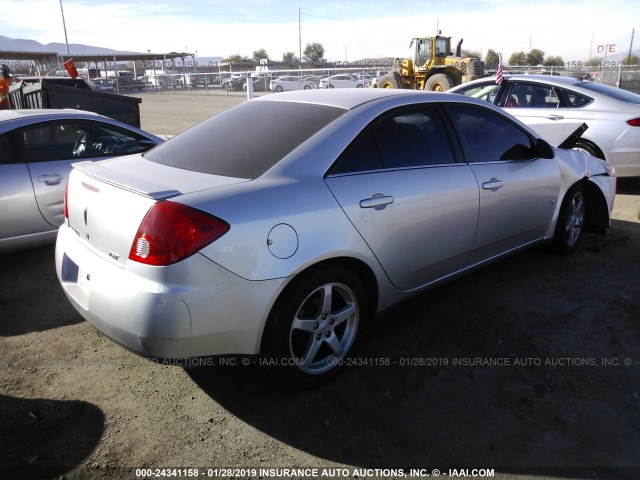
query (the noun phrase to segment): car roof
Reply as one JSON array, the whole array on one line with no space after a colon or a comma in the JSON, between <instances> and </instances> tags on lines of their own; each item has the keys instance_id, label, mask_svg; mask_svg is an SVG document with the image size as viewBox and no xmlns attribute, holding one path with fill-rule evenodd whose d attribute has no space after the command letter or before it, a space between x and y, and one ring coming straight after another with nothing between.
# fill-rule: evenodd
<instances>
[{"instance_id":1,"label":"car roof","mask_svg":"<svg viewBox=\"0 0 640 480\"><path fill-rule=\"evenodd\" d=\"M355 88L353 89L325 89L299 90L281 93L277 95L264 96L256 98L250 101L269 101L296 102L314 104L318 104L351 110L363 104L380 99L398 96L424 95L424 101L443 100L450 100L441 96L441 93L425 92L406 89L389 89Z\"/></svg>"},{"instance_id":2,"label":"car roof","mask_svg":"<svg viewBox=\"0 0 640 480\"><path fill-rule=\"evenodd\" d=\"M530 74L505 74L503 79L510 81L529 81L548 84L558 86L578 86L589 81L578 78L552 75ZM490 77L485 77L462 84L453 88L452 90L456 90L463 87L471 84L480 83L488 81L495 81L496 77L494 76L488 76Z\"/></svg>"},{"instance_id":3,"label":"car roof","mask_svg":"<svg viewBox=\"0 0 640 480\"><path fill-rule=\"evenodd\" d=\"M96 117L101 117L103 116L93 112L71 109L17 109L13 110L0 110L0 122L37 117L61 117L59 116L65 117L81 115L88 115Z\"/></svg>"}]
</instances>

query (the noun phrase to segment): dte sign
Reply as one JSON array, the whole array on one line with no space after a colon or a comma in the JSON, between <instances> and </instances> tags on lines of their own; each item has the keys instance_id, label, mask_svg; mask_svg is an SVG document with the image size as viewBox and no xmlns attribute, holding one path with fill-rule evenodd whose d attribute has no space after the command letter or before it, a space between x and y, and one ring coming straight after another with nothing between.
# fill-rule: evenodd
<instances>
[{"instance_id":1,"label":"dte sign","mask_svg":"<svg viewBox=\"0 0 640 480\"><path fill-rule=\"evenodd\" d=\"M597 48L597 53L615 53L617 44L606 44L604 45L598 45Z\"/></svg>"}]
</instances>

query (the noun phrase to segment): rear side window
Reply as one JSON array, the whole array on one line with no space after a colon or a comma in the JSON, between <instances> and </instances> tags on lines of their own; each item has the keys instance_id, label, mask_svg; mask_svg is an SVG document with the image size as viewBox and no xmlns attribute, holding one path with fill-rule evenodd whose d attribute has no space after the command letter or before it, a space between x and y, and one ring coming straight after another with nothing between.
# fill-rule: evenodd
<instances>
[{"instance_id":1,"label":"rear side window","mask_svg":"<svg viewBox=\"0 0 640 480\"><path fill-rule=\"evenodd\" d=\"M271 168L287 155L317 132L347 111L343 109L329 106L291 102L271 102L249 101L225 111L197 125L145 154L146 159L169 166L208 174L247 179L255 179Z\"/></svg>"},{"instance_id":2,"label":"rear side window","mask_svg":"<svg viewBox=\"0 0 640 480\"><path fill-rule=\"evenodd\" d=\"M561 94L564 98L566 105L571 108L577 108L585 106L591 103L593 100L592 98L585 96L569 90L564 89L560 89Z\"/></svg>"},{"instance_id":3,"label":"rear side window","mask_svg":"<svg viewBox=\"0 0 640 480\"><path fill-rule=\"evenodd\" d=\"M384 117L365 130L349 147L331 170L329 174L340 174L383 169L392 169L450 164L456 162L447 132L436 109L427 107L403 111Z\"/></svg>"}]
</instances>

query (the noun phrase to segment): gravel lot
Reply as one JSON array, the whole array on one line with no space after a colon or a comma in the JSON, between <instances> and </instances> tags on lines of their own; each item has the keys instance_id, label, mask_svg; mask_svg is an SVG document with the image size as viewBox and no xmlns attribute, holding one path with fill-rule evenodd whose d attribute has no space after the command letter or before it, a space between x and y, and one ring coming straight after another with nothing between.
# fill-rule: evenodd
<instances>
[{"instance_id":1,"label":"gravel lot","mask_svg":"<svg viewBox=\"0 0 640 480\"><path fill-rule=\"evenodd\" d=\"M273 478L277 471L261 473L259 469L318 468L317 479L325 468L346 468L351 478L402 478L400 473L372 469L403 469L409 479L410 469L440 470L444 477L472 474L471 469L493 469L497 479L572 478L640 479L640 179L620 180L613 225L606 235L585 235L581 250L571 257L556 256L543 247L527 251L419 296L381 315L369 330L360 361L333 382L314 390L296 390L274 383L258 365L183 370L141 359L110 342L76 314L57 285L52 247L0 257L0 478L136 478L135 468L200 467L199 479L206 476L206 468L255 468L259 472L219 472L218 478ZM142 105L142 127L155 133L172 135L244 99L244 95L145 94Z\"/></svg>"}]
</instances>

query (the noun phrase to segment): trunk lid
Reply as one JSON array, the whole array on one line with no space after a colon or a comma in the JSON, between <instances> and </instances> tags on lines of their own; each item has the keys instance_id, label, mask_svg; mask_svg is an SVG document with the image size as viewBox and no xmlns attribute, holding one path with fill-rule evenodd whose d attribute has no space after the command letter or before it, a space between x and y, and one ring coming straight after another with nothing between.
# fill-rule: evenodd
<instances>
[{"instance_id":1,"label":"trunk lid","mask_svg":"<svg viewBox=\"0 0 640 480\"><path fill-rule=\"evenodd\" d=\"M246 181L242 179L203 174L157 164L138 156L133 156L98 162L83 162L74 164L69 180L67 194L68 226L73 229L87 247L104 258L123 267L126 263L136 234L147 212L155 202L172 198L197 191L222 187Z\"/></svg>"}]
</instances>

